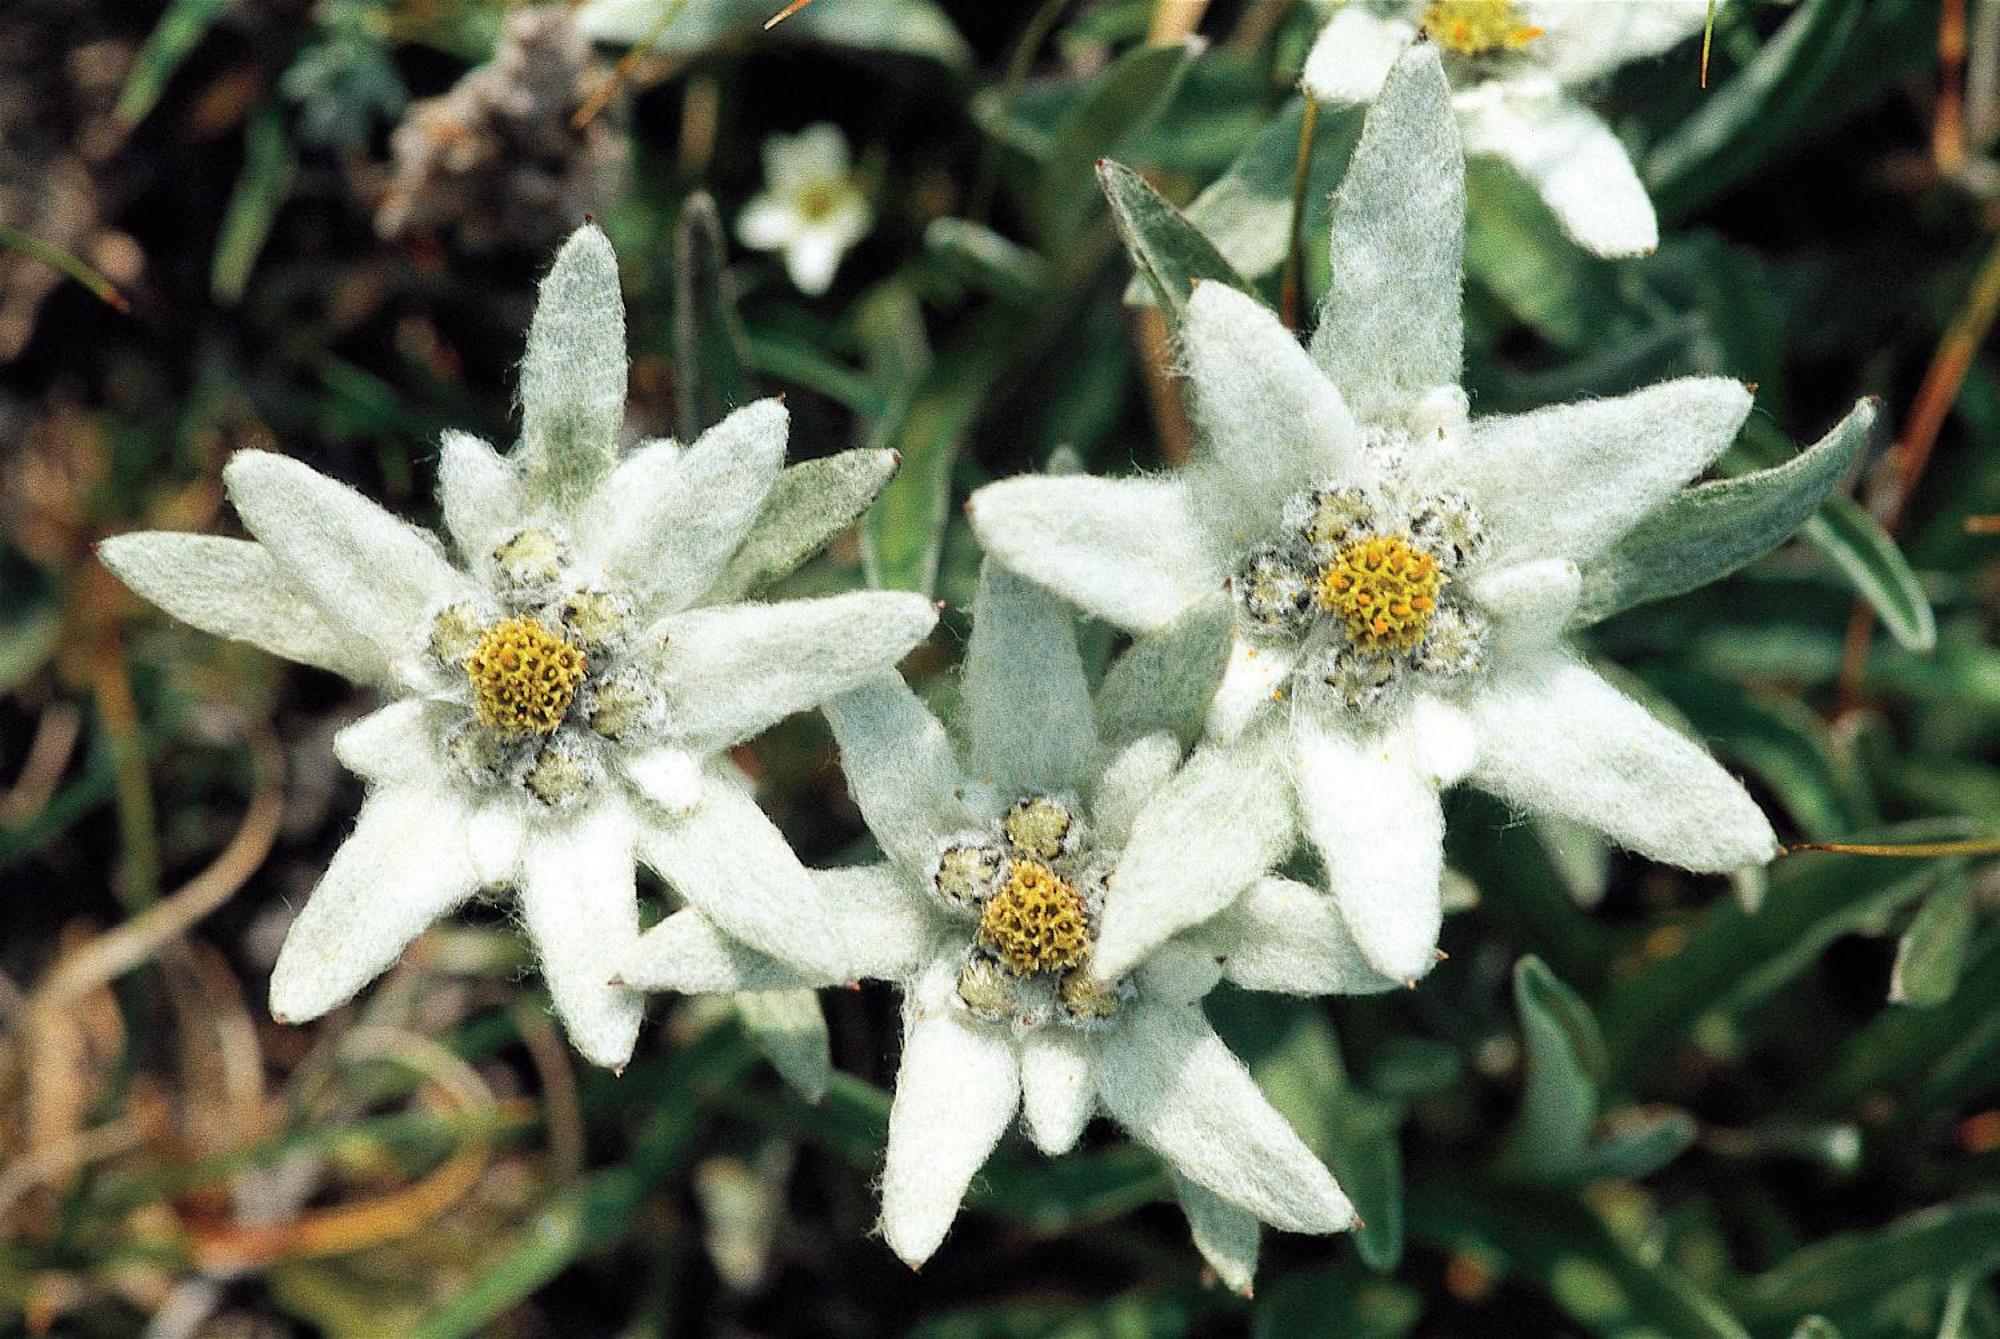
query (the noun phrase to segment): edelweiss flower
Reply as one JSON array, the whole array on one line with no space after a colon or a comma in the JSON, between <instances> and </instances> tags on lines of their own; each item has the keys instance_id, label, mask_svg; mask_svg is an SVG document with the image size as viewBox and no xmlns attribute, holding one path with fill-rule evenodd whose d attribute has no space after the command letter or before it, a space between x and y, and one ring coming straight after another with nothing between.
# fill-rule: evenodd
<instances>
[{"instance_id":1,"label":"edelweiss flower","mask_svg":"<svg viewBox=\"0 0 2000 1339\"><path fill-rule=\"evenodd\" d=\"M638 935L633 860L642 859L746 942L812 962L825 952L823 930L802 914L778 917L763 900L814 885L720 751L885 669L926 635L936 615L921 597L873 592L774 604L732 604L756 580L796 564L854 514L782 494L787 415L775 400L746 406L688 447L661 440L616 459L625 395L624 332L615 261L604 235L588 226L570 238L542 286L522 374L523 442L511 458L464 434L446 434L440 470L442 515L461 568L436 539L296 461L263 452L239 452L224 472L231 499L256 541L150 532L107 541L101 556L136 591L195 626L345 675L395 699L340 733L335 753L370 784L356 827L292 926L272 978L272 1013L284 1021L308 1020L349 999L429 924L485 885L512 886L559 1015L580 1051L614 1066L630 1057L642 999L608 983L616 960ZM824 494L841 491L830 470L860 478L861 505L887 476L887 452L811 466Z\"/></svg>"},{"instance_id":2,"label":"edelweiss flower","mask_svg":"<svg viewBox=\"0 0 2000 1339\"><path fill-rule=\"evenodd\" d=\"M1509 162L1537 189L1573 240L1599 256L1625 256L1652 252L1659 240L1652 204L1621 142L1606 124L1574 98L1573 89L1600 79L1619 65L1660 54L1703 28L1709 0L1351 0L1336 12L1310 51L1302 81L1309 96L1334 105L1366 102L1376 97L1390 68L1421 32L1443 53L1467 154L1496 156Z\"/></svg>"},{"instance_id":3,"label":"edelweiss flower","mask_svg":"<svg viewBox=\"0 0 2000 1339\"><path fill-rule=\"evenodd\" d=\"M1280 778L1241 752L1205 748L1182 765L1180 743L1162 731L1111 748L1101 737L1069 617L1052 598L990 563L982 575L963 685L969 720L968 761L902 680L890 675L826 704L854 795L888 862L823 874L850 957L829 975L738 948L698 909L674 915L646 935L623 971L628 984L678 991L768 989L869 977L895 980L905 992L903 1058L890 1120L882 1222L889 1245L913 1267L930 1258L953 1221L968 1184L1020 1109L1032 1141L1050 1155L1068 1150L1099 1109L1167 1160L1200 1244L1233 1287L1247 1288L1261 1220L1294 1232L1338 1232L1354 1219L1345 1196L1206 1023L1198 1001L1224 976L1248 988L1307 994L1389 989L1396 983L1368 968L1324 896L1266 871L1292 844Z\"/></svg>"},{"instance_id":4,"label":"edelweiss flower","mask_svg":"<svg viewBox=\"0 0 2000 1339\"><path fill-rule=\"evenodd\" d=\"M1333 211L1333 284L1309 355L1267 308L1223 285L1203 284L1190 301L1183 337L1205 451L1180 475L1147 479L1021 478L982 488L970 506L975 533L992 556L1111 623L1152 632L1227 582L1236 602L1237 651L1207 724L1210 734L1261 750L1267 722L1285 725L1289 754L1269 764L1286 772L1347 924L1375 967L1403 979L1430 967L1440 922L1441 788L1465 777L1515 805L1579 820L1643 855L1708 872L1765 862L1777 852L1771 827L1742 788L1701 749L1590 671L1561 641L1579 600L1580 572L1731 443L1752 402L1734 380L1690 377L1617 398L1469 421L1459 376L1463 167L1439 58L1426 46L1400 60L1372 112Z\"/></svg>"},{"instance_id":5,"label":"edelweiss flower","mask_svg":"<svg viewBox=\"0 0 2000 1339\"><path fill-rule=\"evenodd\" d=\"M852 169L848 141L837 126L819 122L793 135L773 135L763 146L767 190L749 201L738 223L739 240L751 249L782 252L789 278L804 294L816 296L828 291L843 255L870 230L873 214L859 175Z\"/></svg>"}]
</instances>

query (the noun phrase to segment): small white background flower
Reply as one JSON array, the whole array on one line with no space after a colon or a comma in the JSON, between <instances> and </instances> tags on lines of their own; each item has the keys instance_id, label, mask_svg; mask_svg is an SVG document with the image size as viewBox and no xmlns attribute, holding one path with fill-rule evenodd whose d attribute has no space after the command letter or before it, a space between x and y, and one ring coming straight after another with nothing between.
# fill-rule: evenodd
<instances>
[{"instance_id":1,"label":"small white background flower","mask_svg":"<svg viewBox=\"0 0 2000 1339\"><path fill-rule=\"evenodd\" d=\"M1766 862L1778 850L1771 827L1742 787L1699 747L1610 685L1564 645L1586 567L1728 447L1751 406L1747 388L1727 378L1687 378L1616 398L1472 420L1460 389L1463 166L1446 82L1435 50L1424 46L1400 59L1372 111L1333 210L1332 285L1310 353L1258 302L1220 284L1201 285L1187 309L1183 350L1205 449L1184 472L1145 480L1023 477L982 488L969 511L989 554L1102 618L1149 633L1230 582L1239 604L1236 656L1209 718L1210 734L1261 749L1267 725L1281 723L1294 798L1349 928L1378 970L1413 979L1432 966L1440 920L1442 788L1464 778L1518 806L1586 823L1636 852L1704 872ZM1270 591L1293 598L1287 627L1268 631L1249 615ZM1354 492L1372 498L1359 522L1337 515ZM1442 579L1415 589L1407 577L1428 562ZM1316 549L1307 529L1323 523L1338 531ZM1257 566L1275 550L1281 555L1276 581Z\"/></svg>"},{"instance_id":2,"label":"small white background flower","mask_svg":"<svg viewBox=\"0 0 2000 1339\"><path fill-rule=\"evenodd\" d=\"M1573 240L1599 256L1626 256L1651 252L1659 243L1654 209L1624 147L1610 127L1576 99L1575 93L1625 63L1660 55L1701 29L1709 12L1707 0L1347 0L1322 31L1307 60L1302 81L1308 95L1330 104L1364 103L1376 97L1391 67L1422 31L1439 45L1452 86L1466 153L1504 158L1537 189Z\"/></svg>"},{"instance_id":3,"label":"small white background flower","mask_svg":"<svg viewBox=\"0 0 2000 1339\"><path fill-rule=\"evenodd\" d=\"M765 190L748 202L738 221L738 239L751 249L780 252L792 283L803 293L816 296L828 290L844 254L866 235L872 223L872 210L861 178L853 166L848 142L841 129L829 123L816 123L795 134L774 134L764 143Z\"/></svg>"},{"instance_id":4,"label":"small white background flower","mask_svg":"<svg viewBox=\"0 0 2000 1339\"><path fill-rule=\"evenodd\" d=\"M787 414L775 400L744 407L689 446L659 440L617 457L626 386L623 316L614 257L604 235L588 226L570 238L543 284L522 372L523 444L509 457L462 433L443 439L439 495L452 550L341 484L277 454L240 452L224 471L230 498L255 541L152 532L107 541L101 556L132 588L193 625L346 675L394 700L339 735L335 753L369 785L357 824L289 931L272 980L271 1011L282 1020L308 1020L340 1004L393 962L412 938L484 886L512 888L560 1017L576 1046L594 1062L619 1066L631 1055L642 997L609 984L614 964L639 933L634 861L643 861L747 942L809 962L823 961L826 928L811 919L814 886L722 750L885 669L929 633L936 614L921 596L871 592L776 604L738 604L751 571L767 576L774 556L798 562L829 536L828 518L815 509L816 526L766 508L784 468ZM889 453L855 453L847 468L872 492L888 476ZM801 907L779 918L764 899L790 893Z\"/></svg>"},{"instance_id":5,"label":"small white background flower","mask_svg":"<svg viewBox=\"0 0 2000 1339\"><path fill-rule=\"evenodd\" d=\"M1293 1231L1332 1232L1352 1225L1348 1200L1205 1021L1198 1001L1224 976L1247 988L1306 994L1387 990L1398 984L1369 968L1322 893L1265 872L1293 843L1279 773L1246 751L1205 749L1182 764L1182 745L1167 733L1103 740L1068 613L1051 597L990 563L982 575L963 686L968 737L964 762L944 729L899 677L887 676L827 704L854 796L888 860L882 865L824 873L847 958L831 976L738 947L697 908L669 918L643 939L622 974L630 984L680 991L770 989L869 977L893 980L904 990L904 1051L892 1110L883 1194L883 1230L893 1250L916 1266L940 1245L971 1179L1019 1111L1032 1141L1052 1155L1072 1147L1092 1114L1101 1110L1168 1161L1201 1246L1231 1286L1248 1288L1261 1220Z\"/></svg>"}]
</instances>

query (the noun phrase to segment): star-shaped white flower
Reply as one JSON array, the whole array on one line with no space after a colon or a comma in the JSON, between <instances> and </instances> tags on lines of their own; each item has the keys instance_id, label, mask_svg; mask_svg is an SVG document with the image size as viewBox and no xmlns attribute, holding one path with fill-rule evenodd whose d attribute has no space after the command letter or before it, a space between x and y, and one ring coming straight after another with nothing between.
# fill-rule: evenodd
<instances>
[{"instance_id":1,"label":"star-shaped white flower","mask_svg":"<svg viewBox=\"0 0 2000 1339\"><path fill-rule=\"evenodd\" d=\"M763 145L766 190L749 201L737 223L741 243L756 250L781 252L791 282L802 292L813 297L828 291L843 255L867 234L874 216L860 177L853 167L848 143L840 128L829 123L815 123L794 135L774 134Z\"/></svg>"},{"instance_id":2,"label":"star-shaped white flower","mask_svg":"<svg viewBox=\"0 0 2000 1339\"><path fill-rule=\"evenodd\" d=\"M1107 1114L1168 1162L1202 1248L1233 1287L1248 1288L1261 1221L1301 1233L1343 1231L1354 1219L1347 1198L1205 1021L1199 1001L1224 976L1242 987L1307 995L1385 990L1398 984L1369 968L1322 893L1266 872L1294 842L1280 775L1253 752L1203 748L1183 763L1180 742L1161 731L1112 748L1102 738L1069 615L1054 598L989 563L982 575L963 684L968 740L964 760L941 725L900 678L889 675L826 704L852 790L887 863L824 873L848 956L831 974L742 949L699 908L672 916L645 936L622 972L625 982L654 989L733 992L870 978L892 979L904 990L904 1049L890 1121L881 1224L891 1248L914 1267L938 1249L970 1181L1019 1111L1034 1143L1052 1156L1071 1148L1094 1111Z\"/></svg>"},{"instance_id":3,"label":"star-shaped white flower","mask_svg":"<svg viewBox=\"0 0 2000 1339\"><path fill-rule=\"evenodd\" d=\"M1308 95L1329 104L1365 103L1376 97L1392 65L1422 33L1442 50L1467 154L1503 158L1537 189L1573 240L1594 254L1610 257L1649 253L1658 246L1658 227L1652 204L1622 143L1605 123L1575 98L1575 89L1597 81L1622 64L1659 55L1703 28L1710 0L1348 0L1329 21L1308 56L1302 82Z\"/></svg>"},{"instance_id":4,"label":"star-shaped white flower","mask_svg":"<svg viewBox=\"0 0 2000 1339\"><path fill-rule=\"evenodd\" d=\"M192 625L345 675L393 700L338 735L335 753L369 784L357 824L289 931L272 979L271 1011L282 1020L305 1021L339 1005L392 964L415 935L484 886L512 887L561 1021L586 1057L613 1067L630 1058L642 997L609 984L615 963L639 934L634 865L642 860L746 942L811 963L822 960L827 927L813 923L814 884L722 752L779 720L882 672L928 634L936 614L918 595L867 593L768 604L738 603L747 587L805 558L853 513L799 500L783 469L788 418L776 400L744 407L689 446L653 441L617 458L626 387L623 315L611 246L588 226L569 239L543 283L522 372L523 442L510 457L463 433L443 438L439 496L451 548L300 462L266 452L239 452L224 471L230 497L255 542L157 531L107 540L100 555L136 591ZM809 466L822 500L845 484L865 502L894 465L887 452ZM773 916L767 898L793 890L802 902L789 916Z\"/></svg>"},{"instance_id":5,"label":"star-shaped white flower","mask_svg":"<svg viewBox=\"0 0 2000 1339\"><path fill-rule=\"evenodd\" d=\"M1295 801L1348 925L1372 964L1402 979L1430 968L1440 923L1441 789L1464 778L1519 807L1581 821L1638 853L1698 871L1725 871L1769 860L1778 850L1770 825L1742 787L1701 748L1608 684L1563 644L1586 567L1728 447L1752 404L1747 388L1730 379L1687 378L1615 398L1469 421L1460 388L1463 164L1439 58L1426 46L1401 59L1370 115L1333 213L1332 287L1309 354L1260 303L1220 284L1202 284L1187 308L1183 350L1204 449L1185 471L1151 478L1025 477L982 488L969 505L974 530L992 557L1117 626L1150 633L1227 583L1237 604L1234 660L1209 716L1209 734L1255 746L1270 725L1284 729Z\"/></svg>"}]
</instances>

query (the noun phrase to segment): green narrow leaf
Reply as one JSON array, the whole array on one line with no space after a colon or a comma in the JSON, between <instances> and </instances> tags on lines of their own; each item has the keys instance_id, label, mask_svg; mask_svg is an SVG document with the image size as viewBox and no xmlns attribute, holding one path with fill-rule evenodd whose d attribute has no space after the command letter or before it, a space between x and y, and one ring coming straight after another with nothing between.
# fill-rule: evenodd
<instances>
[{"instance_id":1,"label":"green narrow leaf","mask_svg":"<svg viewBox=\"0 0 2000 1339\"><path fill-rule=\"evenodd\" d=\"M1673 1109L1635 1109L1606 1118L1613 1128L1590 1152L1580 1172L1579 1180L1590 1181L1606 1178L1642 1179L1666 1166L1692 1145L1699 1131L1688 1113Z\"/></svg>"},{"instance_id":2,"label":"green narrow leaf","mask_svg":"<svg viewBox=\"0 0 2000 1339\"><path fill-rule=\"evenodd\" d=\"M173 0L149 35L133 66L115 109L116 116L131 126L142 122L156 105L176 71L201 40L206 32L229 6L231 0Z\"/></svg>"},{"instance_id":3,"label":"green narrow leaf","mask_svg":"<svg viewBox=\"0 0 2000 1339\"><path fill-rule=\"evenodd\" d=\"M739 992L734 999L739 1016L754 1042L783 1078L809 1102L819 1102L826 1094L831 1068L828 1031L816 992L809 989Z\"/></svg>"},{"instance_id":4,"label":"green narrow leaf","mask_svg":"<svg viewBox=\"0 0 2000 1339\"><path fill-rule=\"evenodd\" d=\"M1498 159L1477 157L1468 161L1466 182L1468 218L1464 257L1467 275L1495 295L1521 321L1564 350L1601 350L1610 336L1623 335L1636 324L1620 291L1617 266L1586 254L1565 236L1554 216L1531 185Z\"/></svg>"},{"instance_id":5,"label":"green narrow leaf","mask_svg":"<svg viewBox=\"0 0 2000 1339\"><path fill-rule=\"evenodd\" d=\"M1977 920L1970 882L1962 873L1945 877L1929 895L1900 942L1888 992L1892 1001L1924 1007L1933 1006L1949 1000L1958 987Z\"/></svg>"},{"instance_id":6,"label":"green narrow leaf","mask_svg":"<svg viewBox=\"0 0 2000 1339\"><path fill-rule=\"evenodd\" d=\"M862 528L864 566L872 586L929 593L934 590L950 509L952 474L960 451L990 388L1018 338L1018 315L1003 311L969 331L918 380L896 369L899 360L906 365L929 357L921 345L921 316L906 289L904 299L883 307L880 323L905 335L876 335L878 346L892 350L873 359L884 370L879 379L892 386L914 386L914 394L885 421L875 440L900 452L902 465L865 519Z\"/></svg>"},{"instance_id":7,"label":"green narrow leaf","mask_svg":"<svg viewBox=\"0 0 2000 1339\"><path fill-rule=\"evenodd\" d=\"M719 602L738 599L788 575L861 517L897 471L898 459L894 451L859 449L788 466L780 475L755 523L730 561L710 597Z\"/></svg>"},{"instance_id":8,"label":"green narrow leaf","mask_svg":"<svg viewBox=\"0 0 2000 1339\"><path fill-rule=\"evenodd\" d=\"M1920 581L1895 542L1869 512L1849 498L1833 496L1806 525L1803 533L1836 564L1856 592L1869 604L1898 643L1907 650L1925 654L1936 647L1936 618Z\"/></svg>"},{"instance_id":9,"label":"green narrow leaf","mask_svg":"<svg viewBox=\"0 0 2000 1339\"><path fill-rule=\"evenodd\" d=\"M1525 1041L1526 1077L1522 1105L1503 1161L1523 1174L1538 1180L1562 1181L1574 1178L1585 1167L1599 1104L1599 1083L1606 1067L1603 1039L1587 1005L1532 954L1516 963L1513 991Z\"/></svg>"},{"instance_id":10,"label":"green narrow leaf","mask_svg":"<svg viewBox=\"0 0 2000 1339\"><path fill-rule=\"evenodd\" d=\"M1090 84L1084 96L1055 129L1027 203L1047 248L1070 246L1092 211L1095 192L1094 168L1099 159L1116 151L1119 145L1153 119L1177 89L1193 57L1203 48L1198 38L1175 46L1140 46L1124 54Z\"/></svg>"},{"instance_id":11,"label":"green narrow leaf","mask_svg":"<svg viewBox=\"0 0 2000 1339\"><path fill-rule=\"evenodd\" d=\"M1719 197L1747 178L1813 117L1819 100L1841 68L1849 46L1861 28L1867 0L1805 0L1751 62L1721 85L1647 157L1643 173L1662 216L1681 216Z\"/></svg>"},{"instance_id":12,"label":"green narrow leaf","mask_svg":"<svg viewBox=\"0 0 2000 1339\"><path fill-rule=\"evenodd\" d=\"M1861 459L1877 417L1877 403L1864 399L1824 438L1779 466L1688 488L1633 529L1585 573L1575 622L1587 625L1642 603L1684 593L1728 575L1795 535Z\"/></svg>"},{"instance_id":13,"label":"green narrow leaf","mask_svg":"<svg viewBox=\"0 0 2000 1339\"><path fill-rule=\"evenodd\" d=\"M295 168L295 158L280 109L268 102L250 117L245 131L245 162L233 188L220 231L211 269L211 292L218 302L231 306L241 299L257 260L288 195Z\"/></svg>"},{"instance_id":14,"label":"green narrow leaf","mask_svg":"<svg viewBox=\"0 0 2000 1339\"><path fill-rule=\"evenodd\" d=\"M1810 966L1834 939L1866 925L1923 895L1941 875L1952 873L1958 862L1934 862L1911 869L1910 862L1808 854L1784 858L1773 868L1769 891L1755 914L1732 901L1717 902L1693 926L1678 951L1617 979L1597 1010L1612 1058L1612 1087L1622 1086L1652 1065L1708 1012L1735 1010L1774 991ZM1867 836L1892 843L1967 836L1964 823L1932 821L1900 825Z\"/></svg>"},{"instance_id":15,"label":"green narrow leaf","mask_svg":"<svg viewBox=\"0 0 2000 1339\"><path fill-rule=\"evenodd\" d=\"M715 201L700 190L687 197L675 233L676 276L675 281L674 345L679 429L682 441L690 442L751 398L733 295L726 268L726 249Z\"/></svg>"},{"instance_id":16,"label":"green narrow leaf","mask_svg":"<svg viewBox=\"0 0 2000 1339\"><path fill-rule=\"evenodd\" d=\"M1132 169L1107 159L1098 163L1098 176L1119 234L1140 275L1146 279L1156 300L1178 321L1197 281L1213 280L1250 293L1251 285L1231 267L1208 238Z\"/></svg>"},{"instance_id":17,"label":"green narrow leaf","mask_svg":"<svg viewBox=\"0 0 2000 1339\"><path fill-rule=\"evenodd\" d=\"M1029 306L1044 297L1051 279L1049 262L1035 252L1021 246L981 223L961 218L941 217L928 224L924 237L926 252L937 258L960 279L1001 300L1016 306Z\"/></svg>"},{"instance_id":18,"label":"green narrow leaf","mask_svg":"<svg viewBox=\"0 0 2000 1339\"><path fill-rule=\"evenodd\" d=\"M1519 1185L1484 1186L1462 1169L1447 1179L1412 1186L1408 1199L1412 1235L1437 1247L1495 1261L1504 1277L1539 1287L1590 1332L1601 1335L1654 1335L1685 1339L1748 1339L1748 1332L1723 1304L1668 1263L1638 1256L1571 1192Z\"/></svg>"},{"instance_id":19,"label":"green narrow leaf","mask_svg":"<svg viewBox=\"0 0 2000 1339\"><path fill-rule=\"evenodd\" d=\"M1160 631L1138 640L1108 668L1096 699L1100 735L1107 748L1115 749L1156 731L1169 730L1185 744L1192 744L1202 731L1209 708L1227 666L1233 639L1233 613L1226 597L1197 603Z\"/></svg>"},{"instance_id":20,"label":"green narrow leaf","mask_svg":"<svg viewBox=\"0 0 2000 1339\"><path fill-rule=\"evenodd\" d=\"M1201 192L1185 211L1187 219L1207 237L1235 270L1254 279L1273 273L1285 260L1291 237L1294 179L1305 110L1304 98L1294 96L1268 125L1260 131L1217 180ZM1365 108L1320 108L1310 149L1303 236L1324 239L1331 201L1358 141Z\"/></svg>"},{"instance_id":21,"label":"green narrow leaf","mask_svg":"<svg viewBox=\"0 0 2000 1339\"><path fill-rule=\"evenodd\" d=\"M1751 1324L1766 1327L1797 1322L1815 1314L1840 1323L1865 1316L1869 1305L1892 1290L1919 1278L1948 1283L1962 1277L1982 1275L2000 1267L2000 1200L1969 1199L1910 1215L1878 1231L1844 1234L1796 1250L1784 1263L1745 1284L1731 1297L1738 1311Z\"/></svg>"}]
</instances>

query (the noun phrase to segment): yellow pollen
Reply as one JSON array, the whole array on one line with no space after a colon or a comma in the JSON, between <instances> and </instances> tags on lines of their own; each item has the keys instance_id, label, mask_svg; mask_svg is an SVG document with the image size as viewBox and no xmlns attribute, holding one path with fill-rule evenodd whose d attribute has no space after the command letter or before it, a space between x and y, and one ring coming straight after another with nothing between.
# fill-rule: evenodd
<instances>
[{"instance_id":1,"label":"yellow pollen","mask_svg":"<svg viewBox=\"0 0 2000 1339\"><path fill-rule=\"evenodd\" d=\"M1437 597L1445 579L1434 556L1398 536L1372 536L1342 547L1314 584L1317 607L1342 619L1351 643L1363 650L1409 652L1422 641L1437 607Z\"/></svg>"},{"instance_id":2,"label":"yellow pollen","mask_svg":"<svg viewBox=\"0 0 2000 1339\"><path fill-rule=\"evenodd\" d=\"M1072 885L1040 861L1016 859L1009 863L1006 878L983 910L978 931L979 942L995 950L1009 966L1022 975L1069 970L1081 964L1091 947L1083 902Z\"/></svg>"},{"instance_id":3,"label":"yellow pollen","mask_svg":"<svg viewBox=\"0 0 2000 1339\"><path fill-rule=\"evenodd\" d=\"M465 663L478 719L487 726L512 733L549 735L563 721L585 673L586 661L581 651L533 619L513 618L487 627Z\"/></svg>"},{"instance_id":4,"label":"yellow pollen","mask_svg":"<svg viewBox=\"0 0 2000 1339\"><path fill-rule=\"evenodd\" d=\"M1436 0L1425 11L1421 25L1432 39L1450 50L1466 56L1477 56L1503 50L1519 50L1544 33L1543 28L1521 21L1516 0Z\"/></svg>"}]
</instances>

